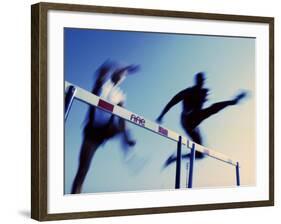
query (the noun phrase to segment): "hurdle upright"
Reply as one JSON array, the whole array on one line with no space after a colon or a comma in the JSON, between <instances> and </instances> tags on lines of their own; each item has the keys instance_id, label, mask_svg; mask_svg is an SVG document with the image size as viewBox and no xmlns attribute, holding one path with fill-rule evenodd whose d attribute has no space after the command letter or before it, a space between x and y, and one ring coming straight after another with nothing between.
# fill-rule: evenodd
<instances>
[{"instance_id":1,"label":"hurdle upright","mask_svg":"<svg viewBox=\"0 0 281 224\"><path fill-rule=\"evenodd\" d=\"M182 150L182 146L186 146L190 151L189 167L188 184L188 188L192 188L193 184L193 178L195 159L195 152L197 151L202 153L207 156L211 157L219 161L229 164L235 168L236 185L240 187L240 169L241 167L238 161L236 161L227 156L223 154L210 149L198 144L179 134L163 126L149 120L124 108L117 105L113 104L98 96L97 96L86 90L66 81L65 82L65 89L66 93L65 98L65 121L66 121L72 105L73 101L76 99L90 105L117 116L133 124L153 132L163 137L171 140L177 142L176 172L175 179L175 189L179 189L180 187L181 162Z\"/></svg>"}]
</instances>

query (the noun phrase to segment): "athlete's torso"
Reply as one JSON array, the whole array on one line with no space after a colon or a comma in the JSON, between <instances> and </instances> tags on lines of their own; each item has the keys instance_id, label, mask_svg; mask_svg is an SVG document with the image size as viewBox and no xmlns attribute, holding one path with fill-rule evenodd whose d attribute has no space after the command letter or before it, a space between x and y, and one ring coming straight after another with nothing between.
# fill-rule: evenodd
<instances>
[{"instance_id":1,"label":"athlete's torso","mask_svg":"<svg viewBox=\"0 0 281 224\"><path fill-rule=\"evenodd\" d=\"M114 85L114 83L110 80L106 81L101 88L100 95L100 97L109 102L113 104L119 104L124 103L126 99L126 95L125 94L118 85ZM96 108L95 115L95 121L94 121L96 125L105 125L109 122L111 115L110 113L102 111L103 110L97 109Z\"/></svg>"},{"instance_id":2,"label":"athlete's torso","mask_svg":"<svg viewBox=\"0 0 281 224\"><path fill-rule=\"evenodd\" d=\"M200 87L195 86L184 90L183 109L183 114L188 114L194 111L201 110L203 107L204 102L206 101L208 89L204 88L200 88Z\"/></svg>"}]
</instances>

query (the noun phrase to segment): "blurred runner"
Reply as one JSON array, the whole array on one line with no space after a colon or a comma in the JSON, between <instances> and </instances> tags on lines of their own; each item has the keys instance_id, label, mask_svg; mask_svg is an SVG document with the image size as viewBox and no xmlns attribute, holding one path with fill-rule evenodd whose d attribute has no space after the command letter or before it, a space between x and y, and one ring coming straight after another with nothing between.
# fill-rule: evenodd
<instances>
[{"instance_id":1,"label":"blurred runner","mask_svg":"<svg viewBox=\"0 0 281 224\"><path fill-rule=\"evenodd\" d=\"M119 134L121 134L123 142L125 146L134 146L136 142L130 138L130 134L126 127L125 120L91 106L87 115L83 132L83 138L80 152L79 165L72 187L71 193L74 194L81 193L81 189L92 160L94 155L98 148L100 146L108 140ZM97 78L92 90L92 93L101 97L109 102L123 107L126 99L125 93L121 90L120 85L129 74L133 74L139 70L139 66L135 65L124 66L114 69L113 63L105 62L97 72ZM109 79L106 78L108 77L112 71L112 73ZM127 147L123 147L124 150L128 150Z\"/></svg>"},{"instance_id":2,"label":"blurred runner","mask_svg":"<svg viewBox=\"0 0 281 224\"><path fill-rule=\"evenodd\" d=\"M207 108L203 108L204 103L207 101L208 89L203 88L205 80L205 74L201 72L195 75L195 85L181 91L175 95L165 107L162 112L157 119L157 122L161 123L164 116L172 107L182 101L183 103L183 107L181 115L181 124L187 135L195 142L201 145L203 144L201 135L198 127L201 122L211 116L217 113L227 107L238 104L240 100L246 96L246 92L242 92L233 99L228 101L224 101L216 103ZM167 160L164 165L166 167L172 163L176 161L176 154L172 154ZM204 158L204 154L200 152L196 151L195 156L196 159L200 159ZM182 155L182 158L189 158L191 153L187 153L189 154Z\"/></svg>"}]
</instances>

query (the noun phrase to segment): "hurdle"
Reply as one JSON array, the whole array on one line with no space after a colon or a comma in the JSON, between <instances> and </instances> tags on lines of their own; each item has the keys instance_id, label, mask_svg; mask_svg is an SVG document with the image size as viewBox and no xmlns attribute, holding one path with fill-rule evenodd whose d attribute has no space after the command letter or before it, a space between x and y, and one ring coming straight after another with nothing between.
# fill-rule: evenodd
<instances>
[{"instance_id":1,"label":"hurdle","mask_svg":"<svg viewBox=\"0 0 281 224\"><path fill-rule=\"evenodd\" d=\"M221 153L198 144L192 141L186 137L179 134L163 126L149 120L120 106L113 104L98 96L80 87L69 82L65 81L65 90L66 92L65 97L64 118L66 123L66 121L69 113L74 100L76 99L87 104L98 108L106 112L110 113L123 119L133 124L148 130L170 140L177 142L176 166L175 185L175 189L180 189L181 164L182 150L182 146L186 146L190 151L189 165L188 184L187 188L192 188L193 184L193 178L195 159L195 152L198 151L221 162L223 162L232 166L235 168L236 186L240 186L240 171L241 167L238 161L236 161L225 155Z\"/></svg>"}]
</instances>

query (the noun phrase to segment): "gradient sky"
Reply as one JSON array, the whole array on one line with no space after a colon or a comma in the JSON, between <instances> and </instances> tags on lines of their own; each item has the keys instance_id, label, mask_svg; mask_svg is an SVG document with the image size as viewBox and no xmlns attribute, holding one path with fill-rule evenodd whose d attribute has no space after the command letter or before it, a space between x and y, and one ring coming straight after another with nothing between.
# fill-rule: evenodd
<instances>
[{"instance_id":1,"label":"gradient sky","mask_svg":"<svg viewBox=\"0 0 281 224\"><path fill-rule=\"evenodd\" d=\"M255 38L225 37L154 33L98 30L65 28L64 33L64 47L65 79L85 89L91 91L95 78L95 72L105 60L110 59L125 64L139 64L141 68L137 74L128 77L121 86L127 96L126 109L141 115L150 120L155 120L168 101L179 91L194 84L194 74L201 71L205 72L207 77L206 86L211 90L205 107L218 101L232 99L241 89L250 91L249 97L240 104L226 109L206 120L200 126L204 145L238 160L241 164L241 185L255 185L256 177L255 126ZM174 189L175 181L175 163L166 169L162 169L163 164L170 154L176 151L176 143L134 125L127 123L132 135L137 142L136 146L132 150L131 157L125 158L122 152L120 137L115 137L99 148L93 160L83 186L83 193L147 190ZM77 171L79 154L82 137L83 124L88 106L81 102L75 100L65 125L65 194L70 192L72 182ZM207 158L195 163L194 187L219 187L232 186L236 184L234 167L211 158ZM179 133L185 135L180 123L181 104L178 104L168 112L164 118L163 125ZM186 161L182 161L181 187L186 187Z\"/></svg>"}]
</instances>

